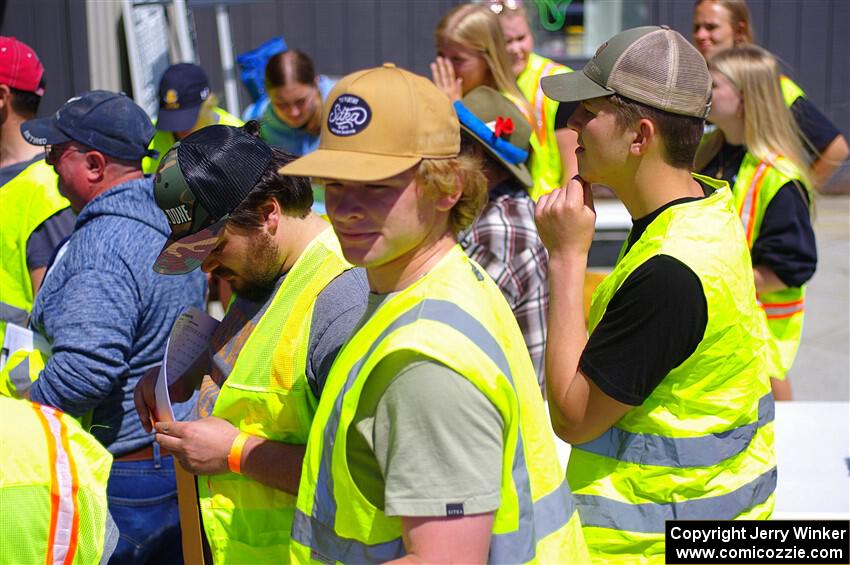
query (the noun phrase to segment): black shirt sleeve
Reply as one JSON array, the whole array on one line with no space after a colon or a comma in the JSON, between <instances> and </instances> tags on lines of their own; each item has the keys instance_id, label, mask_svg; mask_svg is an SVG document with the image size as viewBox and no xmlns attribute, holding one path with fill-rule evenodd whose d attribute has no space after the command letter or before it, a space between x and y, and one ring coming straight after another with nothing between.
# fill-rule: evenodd
<instances>
[{"instance_id":1,"label":"black shirt sleeve","mask_svg":"<svg viewBox=\"0 0 850 565\"><path fill-rule=\"evenodd\" d=\"M634 406L641 405L668 373L691 355L702 340L707 323L707 305L700 280L692 270L679 260L667 255L659 255L652 258L632 272L613 296L600 322L590 336L579 363L580 370L606 394L619 402Z\"/></svg>"},{"instance_id":2,"label":"black shirt sleeve","mask_svg":"<svg viewBox=\"0 0 850 565\"><path fill-rule=\"evenodd\" d=\"M758 235L751 252L753 265L763 265L770 268L784 284L790 287L799 287L808 281L815 272L817 261L816 244L807 201L802 188L790 182L782 186L767 206Z\"/></svg>"},{"instance_id":3,"label":"black shirt sleeve","mask_svg":"<svg viewBox=\"0 0 850 565\"><path fill-rule=\"evenodd\" d=\"M578 105L578 102L559 102L554 122L554 130L567 128L567 123L569 118Z\"/></svg>"},{"instance_id":4,"label":"black shirt sleeve","mask_svg":"<svg viewBox=\"0 0 850 565\"><path fill-rule=\"evenodd\" d=\"M804 140L804 145L813 161L817 156L812 149L816 150L818 154L823 152L834 139L840 135L840 131L836 127L808 98L801 96L794 101L791 107L792 112L802 133L808 141Z\"/></svg>"},{"instance_id":5,"label":"black shirt sleeve","mask_svg":"<svg viewBox=\"0 0 850 565\"><path fill-rule=\"evenodd\" d=\"M43 222L37 229L32 232L27 242L26 250L27 264L30 269L34 269L47 266L56 248L73 230L76 221L76 217L71 208L68 207L56 213Z\"/></svg>"}]
</instances>

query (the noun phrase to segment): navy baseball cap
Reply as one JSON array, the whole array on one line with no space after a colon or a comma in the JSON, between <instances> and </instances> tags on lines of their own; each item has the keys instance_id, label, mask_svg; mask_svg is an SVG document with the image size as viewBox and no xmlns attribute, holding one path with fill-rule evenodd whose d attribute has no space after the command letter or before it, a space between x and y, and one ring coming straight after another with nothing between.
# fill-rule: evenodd
<instances>
[{"instance_id":1,"label":"navy baseball cap","mask_svg":"<svg viewBox=\"0 0 850 565\"><path fill-rule=\"evenodd\" d=\"M95 90L70 98L53 116L25 121L20 126L21 135L32 145L55 145L73 141L114 158L131 161L139 160L146 156L156 157L157 152L147 148L156 131L145 111L124 94L101 90Z\"/></svg>"},{"instance_id":2,"label":"navy baseball cap","mask_svg":"<svg viewBox=\"0 0 850 565\"><path fill-rule=\"evenodd\" d=\"M195 125L202 104L210 95L209 81L201 66L189 63L179 63L169 67L162 76L159 86L159 111L156 128L163 131L179 132L189 130Z\"/></svg>"}]
</instances>

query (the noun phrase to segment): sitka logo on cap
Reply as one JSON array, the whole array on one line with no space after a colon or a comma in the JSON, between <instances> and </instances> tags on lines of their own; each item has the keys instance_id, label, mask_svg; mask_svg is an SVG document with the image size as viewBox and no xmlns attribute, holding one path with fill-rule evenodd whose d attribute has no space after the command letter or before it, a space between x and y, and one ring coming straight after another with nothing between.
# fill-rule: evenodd
<instances>
[{"instance_id":1,"label":"sitka logo on cap","mask_svg":"<svg viewBox=\"0 0 850 565\"><path fill-rule=\"evenodd\" d=\"M327 120L328 130L335 135L340 136L350 136L361 132L367 127L371 119L371 110L366 101L355 95L346 94L337 98L334 102L332 106Z\"/></svg>"}]
</instances>

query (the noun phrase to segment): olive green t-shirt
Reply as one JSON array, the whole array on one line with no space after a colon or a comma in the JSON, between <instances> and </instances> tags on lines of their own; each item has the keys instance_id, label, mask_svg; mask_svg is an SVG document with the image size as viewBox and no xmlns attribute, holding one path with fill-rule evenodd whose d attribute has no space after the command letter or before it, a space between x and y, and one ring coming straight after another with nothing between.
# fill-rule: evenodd
<instances>
[{"instance_id":1,"label":"olive green t-shirt","mask_svg":"<svg viewBox=\"0 0 850 565\"><path fill-rule=\"evenodd\" d=\"M412 351L402 351L390 355L381 361L370 374L362 392L354 420L348 431L347 459L352 476L359 489L370 502L390 516L456 516L493 512L499 507L503 443L503 421L501 415L485 395L463 376L434 360ZM364 321L390 296L371 293Z\"/></svg>"}]
</instances>

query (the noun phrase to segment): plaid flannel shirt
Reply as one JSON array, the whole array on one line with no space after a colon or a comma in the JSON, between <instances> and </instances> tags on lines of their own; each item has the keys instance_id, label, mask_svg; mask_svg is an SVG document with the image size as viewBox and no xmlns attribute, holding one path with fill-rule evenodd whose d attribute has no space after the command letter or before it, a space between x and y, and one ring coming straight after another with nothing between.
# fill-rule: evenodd
<instances>
[{"instance_id":1,"label":"plaid flannel shirt","mask_svg":"<svg viewBox=\"0 0 850 565\"><path fill-rule=\"evenodd\" d=\"M511 180L500 184L490 190L489 201L472 226L462 233L459 242L468 255L483 267L497 284L510 305L520 327L542 390L545 396L544 357L547 328L547 314L549 295L547 280L548 255L538 235L534 219L534 203L525 189L515 181Z\"/></svg>"}]
</instances>

